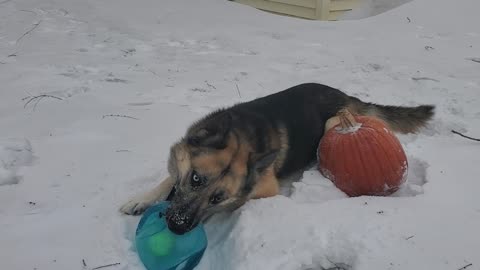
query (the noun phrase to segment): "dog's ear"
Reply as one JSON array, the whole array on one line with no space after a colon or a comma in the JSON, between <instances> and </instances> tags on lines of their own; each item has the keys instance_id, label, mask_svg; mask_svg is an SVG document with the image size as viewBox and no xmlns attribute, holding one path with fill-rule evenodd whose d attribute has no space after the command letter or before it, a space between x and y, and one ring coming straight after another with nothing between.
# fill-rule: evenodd
<instances>
[{"instance_id":1,"label":"dog's ear","mask_svg":"<svg viewBox=\"0 0 480 270\"><path fill-rule=\"evenodd\" d=\"M249 161L248 163L250 167L250 169L254 169L257 173L263 173L265 170L267 168L274 162L277 156L279 151L277 150L270 150L272 151L256 154L258 153L251 153L249 157Z\"/></svg>"},{"instance_id":2,"label":"dog's ear","mask_svg":"<svg viewBox=\"0 0 480 270\"><path fill-rule=\"evenodd\" d=\"M230 113L226 112L207 118L204 122L206 123L200 123L200 125L190 132L187 138L187 143L193 146L200 147L207 147L217 149L224 149L227 145L228 136L231 129L232 123L232 117Z\"/></svg>"}]
</instances>

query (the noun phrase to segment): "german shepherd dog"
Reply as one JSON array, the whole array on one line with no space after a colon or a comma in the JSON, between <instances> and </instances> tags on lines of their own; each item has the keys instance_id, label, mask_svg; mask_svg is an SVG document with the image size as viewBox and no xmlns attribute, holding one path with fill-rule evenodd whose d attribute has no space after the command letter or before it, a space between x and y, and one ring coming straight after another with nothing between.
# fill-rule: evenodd
<instances>
[{"instance_id":1,"label":"german shepherd dog","mask_svg":"<svg viewBox=\"0 0 480 270\"><path fill-rule=\"evenodd\" d=\"M279 180L312 165L316 158L316 152L321 138L324 133L324 123L342 109L347 109L358 115L374 116L384 121L393 131L401 133L415 133L434 116L434 106L428 105L409 107L387 106L364 102L341 91L325 85L313 83L307 83L295 86L280 92L212 112L189 127L185 136L171 147L168 165L169 176L156 187L146 193L134 197L120 208L121 212L126 214L139 215L148 207L158 201L172 200L165 216L170 230L178 234L184 234L217 212L235 210L251 199L271 197L279 194Z\"/></svg>"}]
</instances>

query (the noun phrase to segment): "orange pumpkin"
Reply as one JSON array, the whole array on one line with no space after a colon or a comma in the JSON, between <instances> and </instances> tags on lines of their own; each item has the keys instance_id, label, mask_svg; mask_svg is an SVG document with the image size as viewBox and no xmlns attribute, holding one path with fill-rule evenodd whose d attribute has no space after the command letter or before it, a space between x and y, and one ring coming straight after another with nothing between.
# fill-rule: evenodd
<instances>
[{"instance_id":1,"label":"orange pumpkin","mask_svg":"<svg viewBox=\"0 0 480 270\"><path fill-rule=\"evenodd\" d=\"M350 196L372 195L377 196L385 196L394 193L407 180L408 162L404 151L398 139L383 121L373 117L363 116L354 116L346 110L341 110L338 115L329 119L325 126L325 133L320 142L317 153L319 164L319 169L323 176L329 179L341 190Z\"/></svg>"}]
</instances>

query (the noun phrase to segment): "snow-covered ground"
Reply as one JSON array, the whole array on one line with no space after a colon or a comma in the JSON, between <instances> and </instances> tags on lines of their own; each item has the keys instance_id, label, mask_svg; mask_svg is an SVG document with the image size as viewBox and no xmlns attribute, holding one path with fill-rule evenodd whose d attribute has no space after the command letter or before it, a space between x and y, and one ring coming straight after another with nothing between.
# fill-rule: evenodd
<instances>
[{"instance_id":1,"label":"snow-covered ground","mask_svg":"<svg viewBox=\"0 0 480 270\"><path fill-rule=\"evenodd\" d=\"M338 19L345 20L359 19L377 15L385 12L392 9L409 2L413 0L360 0L354 9L349 12L342 14Z\"/></svg>"},{"instance_id":2,"label":"snow-covered ground","mask_svg":"<svg viewBox=\"0 0 480 270\"><path fill-rule=\"evenodd\" d=\"M198 269L225 270L261 269L266 270L302 270L338 267L358 270L387 269L480 269L480 180L480 144L452 134L451 129L480 137L480 2L476 0L415 0L373 17L335 22L316 22L274 15L226 0L189 1L185 0L143 1L109 0L0 0L0 200L0 269L12 270L35 269L41 270L88 269L112 263L121 263L108 269L143 270L131 242L139 217L123 216L117 210L129 197L154 185L166 175L166 161L169 147L193 120L218 107L249 100L304 82L317 82L332 85L367 101L400 105L435 104L437 108L436 120L419 134L400 136L410 161L408 185L392 197L374 198L370 197L348 198L314 169L306 171L299 182L286 187L286 193L273 198L252 201L232 214L217 215L207 226L209 247ZM354 18L376 13L350 14Z\"/></svg>"}]
</instances>

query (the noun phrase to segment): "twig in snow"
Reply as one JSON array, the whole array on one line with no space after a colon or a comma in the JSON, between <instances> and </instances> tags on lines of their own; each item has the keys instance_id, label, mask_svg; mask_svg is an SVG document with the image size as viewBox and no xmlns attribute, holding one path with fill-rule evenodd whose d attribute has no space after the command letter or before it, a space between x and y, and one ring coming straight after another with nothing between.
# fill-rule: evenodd
<instances>
[{"instance_id":1,"label":"twig in snow","mask_svg":"<svg viewBox=\"0 0 480 270\"><path fill-rule=\"evenodd\" d=\"M411 79L415 81L428 80L436 82L439 82L439 80L427 77L412 77Z\"/></svg>"},{"instance_id":2,"label":"twig in snow","mask_svg":"<svg viewBox=\"0 0 480 270\"><path fill-rule=\"evenodd\" d=\"M451 132L465 138L476 141L480 141L480 139L467 136L457 131L453 130L451 130Z\"/></svg>"},{"instance_id":3,"label":"twig in snow","mask_svg":"<svg viewBox=\"0 0 480 270\"><path fill-rule=\"evenodd\" d=\"M407 240L408 240L414 237L416 235L411 235L413 236L410 236L404 239Z\"/></svg>"},{"instance_id":4,"label":"twig in snow","mask_svg":"<svg viewBox=\"0 0 480 270\"><path fill-rule=\"evenodd\" d=\"M351 266L347 264L343 263L336 263L331 261L330 259L326 258L330 263L334 265L334 267L326 269L322 267L322 269L327 270L346 270L351 269Z\"/></svg>"},{"instance_id":5,"label":"twig in snow","mask_svg":"<svg viewBox=\"0 0 480 270\"><path fill-rule=\"evenodd\" d=\"M238 84L236 83L235 83L237 91L239 97L242 98L241 95Z\"/></svg>"},{"instance_id":6,"label":"twig in snow","mask_svg":"<svg viewBox=\"0 0 480 270\"><path fill-rule=\"evenodd\" d=\"M156 73L156 72L151 69L148 69L149 72L153 74L153 75L157 77L162 78L161 76Z\"/></svg>"},{"instance_id":7,"label":"twig in snow","mask_svg":"<svg viewBox=\"0 0 480 270\"><path fill-rule=\"evenodd\" d=\"M40 20L38 23L34 24L32 28L26 32L20 37L16 40L16 44L27 35L33 31L40 25L42 21Z\"/></svg>"},{"instance_id":8,"label":"twig in snow","mask_svg":"<svg viewBox=\"0 0 480 270\"><path fill-rule=\"evenodd\" d=\"M50 95L40 95L36 96L29 96L22 99L23 100L27 100L28 98L28 101L24 104L24 108L26 108L31 102L36 101L33 110L35 110L39 102L44 98L51 98L59 100L64 100L61 98L56 96Z\"/></svg>"},{"instance_id":9,"label":"twig in snow","mask_svg":"<svg viewBox=\"0 0 480 270\"><path fill-rule=\"evenodd\" d=\"M136 50L134 49L129 49L125 50L120 50L125 53L124 56L125 57L128 55L134 55L132 54L136 52Z\"/></svg>"},{"instance_id":10,"label":"twig in snow","mask_svg":"<svg viewBox=\"0 0 480 270\"><path fill-rule=\"evenodd\" d=\"M412 20L408 17L406 17L406 18L409 24L411 21Z\"/></svg>"},{"instance_id":11,"label":"twig in snow","mask_svg":"<svg viewBox=\"0 0 480 270\"><path fill-rule=\"evenodd\" d=\"M472 62L480 63L480 58L467 58L467 60L474 61Z\"/></svg>"},{"instance_id":12,"label":"twig in snow","mask_svg":"<svg viewBox=\"0 0 480 270\"><path fill-rule=\"evenodd\" d=\"M92 269L93 270L104 268L113 266L120 265L120 263L112 263L114 264L110 264L97 267Z\"/></svg>"},{"instance_id":13,"label":"twig in snow","mask_svg":"<svg viewBox=\"0 0 480 270\"><path fill-rule=\"evenodd\" d=\"M85 259L82 259L82 261L83 267L87 267L87 263L86 265Z\"/></svg>"},{"instance_id":14,"label":"twig in snow","mask_svg":"<svg viewBox=\"0 0 480 270\"><path fill-rule=\"evenodd\" d=\"M205 81L206 85L211 88L216 89L216 87L208 82L209 81Z\"/></svg>"},{"instance_id":15,"label":"twig in snow","mask_svg":"<svg viewBox=\"0 0 480 270\"><path fill-rule=\"evenodd\" d=\"M463 270L466 269L474 264L470 263L466 265L461 268L457 269L459 270Z\"/></svg>"},{"instance_id":16,"label":"twig in snow","mask_svg":"<svg viewBox=\"0 0 480 270\"><path fill-rule=\"evenodd\" d=\"M116 117L127 118L136 120L140 120L139 119L131 116L125 115L114 114L110 114L108 115L103 115L102 118L103 119L107 117Z\"/></svg>"},{"instance_id":17,"label":"twig in snow","mask_svg":"<svg viewBox=\"0 0 480 270\"><path fill-rule=\"evenodd\" d=\"M7 56L8 57L16 57L18 52L14 52L16 53L13 53Z\"/></svg>"},{"instance_id":18,"label":"twig in snow","mask_svg":"<svg viewBox=\"0 0 480 270\"><path fill-rule=\"evenodd\" d=\"M32 13L36 15L39 15L35 12L30 10L25 10L21 9L23 10L18 10L24 12Z\"/></svg>"}]
</instances>

